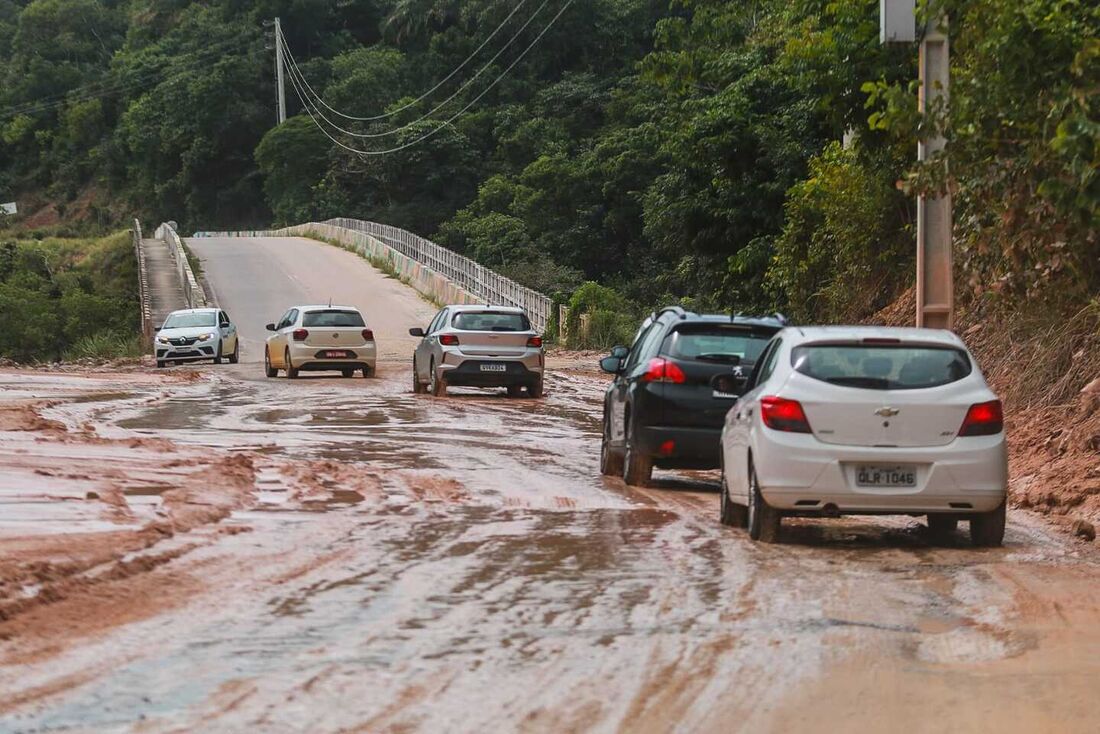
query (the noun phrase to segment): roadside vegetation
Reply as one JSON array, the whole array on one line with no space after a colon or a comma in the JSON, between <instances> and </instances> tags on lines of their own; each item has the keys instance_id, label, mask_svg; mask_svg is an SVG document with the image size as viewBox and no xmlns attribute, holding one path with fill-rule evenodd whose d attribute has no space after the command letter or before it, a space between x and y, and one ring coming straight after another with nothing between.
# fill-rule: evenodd
<instances>
[{"instance_id":1,"label":"roadside vegetation","mask_svg":"<svg viewBox=\"0 0 1100 734\"><path fill-rule=\"evenodd\" d=\"M43 239L9 239L0 233L0 311L4 316L4 325L0 332L0 357L22 362L135 357L141 354L137 272L129 233L124 232L98 239L47 238Z\"/></svg>"}]
</instances>

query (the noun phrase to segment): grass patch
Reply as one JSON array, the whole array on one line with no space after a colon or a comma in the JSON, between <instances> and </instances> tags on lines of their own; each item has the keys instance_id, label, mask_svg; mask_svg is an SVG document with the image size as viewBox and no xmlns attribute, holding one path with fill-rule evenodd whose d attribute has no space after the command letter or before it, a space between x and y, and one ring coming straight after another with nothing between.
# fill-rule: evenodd
<instances>
[{"instance_id":1,"label":"grass patch","mask_svg":"<svg viewBox=\"0 0 1100 734\"><path fill-rule=\"evenodd\" d=\"M66 351L63 356L65 361L89 360L110 360L128 358L141 358L145 352L140 335L109 330L99 332L81 338Z\"/></svg>"}]
</instances>

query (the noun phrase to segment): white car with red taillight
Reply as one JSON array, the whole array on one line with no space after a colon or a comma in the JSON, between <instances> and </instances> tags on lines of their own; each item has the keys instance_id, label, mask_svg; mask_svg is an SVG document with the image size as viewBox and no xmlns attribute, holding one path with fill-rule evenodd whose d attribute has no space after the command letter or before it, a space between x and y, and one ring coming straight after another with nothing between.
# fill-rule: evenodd
<instances>
[{"instance_id":1,"label":"white car with red taillight","mask_svg":"<svg viewBox=\"0 0 1100 734\"><path fill-rule=\"evenodd\" d=\"M752 539L775 542L783 515L901 514L927 515L929 527L937 536L952 533L960 519L969 521L971 539L976 546L1000 546L1004 536L1007 480L1007 456L1001 406L963 342L952 332L922 328L837 327L785 328L774 337L743 384L728 387L743 394L728 412L722 434L723 480L720 518L725 525L747 525Z\"/></svg>"},{"instance_id":2,"label":"white car with red taillight","mask_svg":"<svg viewBox=\"0 0 1100 734\"><path fill-rule=\"evenodd\" d=\"M506 387L510 396L520 396L525 389L530 397L542 397L545 359L542 337L535 331L523 310L517 307L453 305L442 309L426 329L413 327L408 333L421 339L413 355L412 380L414 393L430 392L437 396L445 396L449 386L486 387Z\"/></svg>"},{"instance_id":3,"label":"white car with red taillight","mask_svg":"<svg viewBox=\"0 0 1100 734\"><path fill-rule=\"evenodd\" d=\"M265 343L265 375L275 378L280 370L284 370L288 378L297 378L301 371L337 371L350 378L357 370L366 378L376 371L377 353L374 336L358 309L348 306L319 306L296 306L289 309L278 323L266 324L267 330L272 332Z\"/></svg>"}]
</instances>

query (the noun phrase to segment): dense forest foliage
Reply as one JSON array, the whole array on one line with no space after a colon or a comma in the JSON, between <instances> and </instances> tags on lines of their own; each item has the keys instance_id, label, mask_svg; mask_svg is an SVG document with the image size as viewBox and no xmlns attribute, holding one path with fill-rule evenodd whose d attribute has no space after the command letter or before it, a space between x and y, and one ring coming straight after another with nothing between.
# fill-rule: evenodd
<instances>
[{"instance_id":1,"label":"dense forest foliage","mask_svg":"<svg viewBox=\"0 0 1100 734\"><path fill-rule=\"evenodd\" d=\"M175 219L190 228L219 229L345 216L391 223L432 237L538 289L594 301L649 306L673 299L715 309L781 310L803 320L861 319L887 304L912 282L914 193L952 188L956 203L956 247L967 292L1005 301L1053 294L1080 302L1100 291L1100 246L1095 225L1100 199L1100 4L1083 0L943 0L954 44L952 106L922 118L915 107L916 46L878 43L878 0L588 0L567 5L564 0L0 0L0 197L26 197L94 208L100 220ZM305 80L332 109L371 120L333 119L363 139L328 130L347 146L372 151L409 146L387 155L363 156L333 144L305 112L288 80L289 121L276 128L272 29L264 23L277 15ZM950 141L945 155L921 168L914 163L917 137L942 129ZM520 54L564 7L560 18L525 57ZM447 77L484 43L470 63Z\"/></svg>"}]
</instances>

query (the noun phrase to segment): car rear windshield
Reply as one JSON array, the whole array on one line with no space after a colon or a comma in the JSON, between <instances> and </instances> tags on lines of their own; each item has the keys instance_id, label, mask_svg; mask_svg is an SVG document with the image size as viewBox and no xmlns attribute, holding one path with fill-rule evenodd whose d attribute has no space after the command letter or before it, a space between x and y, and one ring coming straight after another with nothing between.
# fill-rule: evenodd
<instances>
[{"instance_id":1,"label":"car rear windshield","mask_svg":"<svg viewBox=\"0 0 1100 734\"><path fill-rule=\"evenodd\" d=\"M971 373L972 367L968 356L961 350L949 347L926 346L850 344L839 345L821 344L795 347L792 351L792 363L795 370L810 377L834 384L866 389L891 390L928 388L948 384L962 379Z\"/></svg>"},{"instance_id":2,"label":"car rear windshield","mask_svg":"<svg viewBox=\"0 0 1100 734\"><path fill-rule=\"evenodd\" d=\"M307 327L363 327L365 324L361 314L355 311L333 309L333 310L312 311L304 313L302 326Z\"/></svg>"},{"instance_id":3,"label":"car rear windshield","mask_svg":"<svg viewBox=\"0 0 1100 734\"><path fill-rule=\"evenodd\" d=\"M664 348L664 353L673 358L731 364L755 362L774 332L748 329L731 325L709 325L682 326L671 334Z\"/></svg>"},{"instance_id":4,"label":"car rear windshield","mask_svg":"<svg viewBox=\"0 0 1100 734\"><path fill-rule=\"evenodd\" d=\"M459 312L452 321L453 328L461 330L474 331L517 332L530 330L530 322L524 314L512 312Z\"/></svg>"},{"instance_id":5,"label":"car rear windshield","mask_svg":"<svg viewBox=\"0 0 1100 734\"><path fill-rule=\"evenodd\" d=\"M216 326L216 317L214 312L198 312L194 313L176 313L169 315L163 326L164 329L185 328L212 326Z\"/></svg>"}]
</instances>

